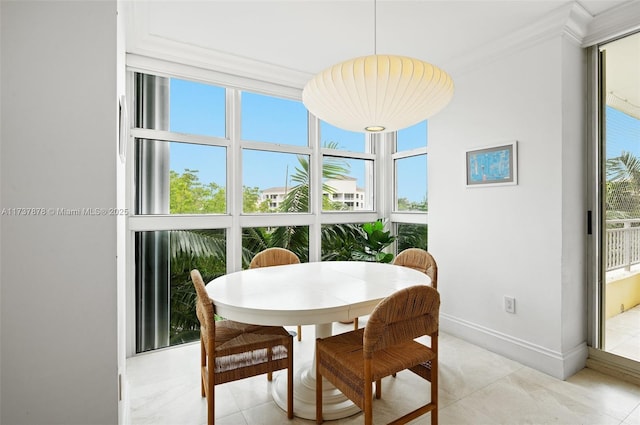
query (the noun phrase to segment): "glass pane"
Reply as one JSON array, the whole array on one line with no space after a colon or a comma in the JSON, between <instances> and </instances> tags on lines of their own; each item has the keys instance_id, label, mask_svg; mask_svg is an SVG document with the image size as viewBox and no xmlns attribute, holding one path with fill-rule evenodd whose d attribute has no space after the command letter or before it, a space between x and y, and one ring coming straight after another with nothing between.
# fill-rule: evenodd
<instances>
[{"instance_id":1,"label":"glass pane","mask_svg":"<svg viewBox=\"0 0 640 425\"><path fill-rule=\"evenodd\" d=\"M363 244L363 234L361 230L361 224L343 223L339 224L321 225L321 261L354 261L352 254L362 248Z\"/></svg>"},{"instance_id":2,"label":"glass pane","mask_svg":"<svg viewBox=\"0 0 640 425\"><path fill-rule=\"evenodd\" d=\"M297 212L309 212L309 156L284 153L244 149L243 154L243 212L248 213Z\"/></svg>"},{"instance_id":3,"label":"glass pane","mask_svg":"<svg viewBox=\"0 0 640 425\"><path fill-rule=\"evenodd\" d=\"M226 203L226 148L222 147L173 142L146 140L139 140L138 145L138 156L137 185L139 214L223 214L227 212Z\"/></svg>"},{"instance_id":4,"label":"glass pane","mask_svg":"<svg viewBox=\"0 0 640 425\"><path fill-rule=\"evenodd\" d=\"M397 240L397 251L398 253L408 248L421 248L428 251L428 226L425 224L416 224L398 223L396 228Z\"/></svg>"},{"instance_id":5,"label":"glass pane","mask_svg":"<svg viewBox=\"0 0 640 425\"><path fill-rule=\"evenodd\" d=\"M373 185L374 177L374 162L370 160L353 159L337 157L323 156L323 211L369 211L373 209L374 189Z\"/></svg>"},{"instance_id":6,"label":"glass pane","mask_svg":"<svg viewBox=\"0 0 640 425\"><path fill-rule=\"evenodd\" d=\"M390 228L385 220L378 220L377 222L352 224L348 223L321 225L321 261L361 261L389 263L393 261L394 255L389 251L394 239Z\"/></svg>"},{"instance_id":7,"label":"glass pane","mask_svg":"<svg viewBox=\"0 0 640 425\"><path fill-rule=\"evenodd\" d=\"M170 130L176 132L212 136L224 138L226 134L225 129L225 89L220 87L177 79L171 79L170 88Z\"/></svg>"},{"instance_id":8,"label":"glass pane","mask_svg":"<svg viewBox=\"0 0 640 425\"><path fill-rule=\"evenodd\" d=\"M602 99L607 103L602 105L605 121L602 126L605 131L603 139L606 157L596 166L605 168L603 208L606 220L602 235L603 243L601 255L604 259L603 279L598 279L602 296L598 297L599 323L603 338L598 347L610 353L639 362L640 358L639 327L640 319L640 112L639 105L640 85L640 32L604 45L602 83L607 95Z\"/></svg>"},{"instance_id":9,"label":"glass pane","mask_svg":"<svg viewBox=\"0 0 640 425\"><path fill-rule=\"evenodd\" d=\"M196 296L190 277L190 270L199 269L205 282L226 273L226 232L222 229L201 229L199 230L182 230L137 232L135 237L136 251L136 332L137 338L136 351L139 352L199 340L199 323L195 314Z\"/></svg>"},{"instance_id":10,"label":"glass pane","mask_svg":"<svg viewBox=\"0 0 640 425\"><path fill-rule=\"evenodd\" d=\"M246 92L242 92L241 97L241 136L243 140L256 141L303 146L308 146L307 111L301 102Z\"/></svg>"},{"instance_id":11,"label":"glass pane","mask_svg":"<svg viewBox=\"0 0 640 425\"><path fill-rule=\"evenodd\" d=\"M321 146L335 149L359 152L365 152L366 141L366 137L364 133L361 133L344 130L331 125L323 121L320 121L320 134Z\"/></svg>"},{"instance_id":12,"label":"glass pane","mask_svg":"<svg viewBox=\"0 0 640 425\"><path fill-rule=\"evenodd\" d=\"M427 194L427 155L419 155L395 160L397 201L396 208L397 211L428 211Z\"/></svg>"},{"instance_id":13,"label":"glass pane","mask_svg":"<svg viewBox=\"0 0 640 425\"><path fill-rule=\"evenodd\" d=\"M288 249L296 254L299 258L301 262L309 262L309 226L284 226L282 227L261 227L243 228L242 233L242 268L247 269L253 257L258 253L270 247L278 247Z\"/></svg>"},{"instance_id":14,"label":"glass pane","mask_svg":"<svg viewBox=\"0 0 640 425\"><path fill-rule=\"evenodd\" d=\"M413 126L397 131L397 151L408 150L421 147L425 147L427 144L427 121L423 121Z\"/></svg>"}]
</instances>

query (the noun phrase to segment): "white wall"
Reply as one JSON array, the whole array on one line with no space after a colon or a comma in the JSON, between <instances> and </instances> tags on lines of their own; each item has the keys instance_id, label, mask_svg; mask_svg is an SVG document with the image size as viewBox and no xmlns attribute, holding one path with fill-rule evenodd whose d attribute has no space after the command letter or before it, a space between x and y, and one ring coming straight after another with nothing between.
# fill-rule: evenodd
<instances>
[{"instance_id":1,"label":"white wall","mask_svg":"<svg viewBox=\"0 0 640 425\"><path fill-rule=\"evenodd\" d=\"M429 192L429 247L440 264L439 289L442 294L441 329L459 336L557 377L564 378L583 367L586 356L586 330L583 269L583 183L580 175L582 156L582 54L579 46L559 36L514 51L455 77L456 93L451 104L430 121ZM465 150L506 143L518 140L518 185L512 186L466 188L465 183ZM505 313L503 305L504 295L516 297L516 314Z\"/></svg>"},{"instance_id":2,"label":"white wall","mask_svg":"<svg viewBox=\"0 0 640 425\"><path fill-rule=\"evenodd\" d=\"M118 363L118 373L121 377L121 400L119 404L119 424L126 424L130 422L129 413L129 389L126 369L127 325L126 315L127 307L127 289L126 285L127 261L126 214L118 214L117 219L117 292L117 313ZM116 74L118 99L122 99L124 111L123 117L125 121L117 126L122 125L126 130L118 135L118 161L116 161L117 195L116 205L119 210L126 209L126 196L128 192L126 188L126 171L125 164L130 158L126 151L131 149L128 131L131 116L130 99L122 98L126 93L125 56L125 42L124 23L125 17L123 0L117 0L118 7L117 26L117 69ZM121 158L121 145L126 154ZM119 142L120 136L124 136L124 143Z\"/></svg>"},{"instance_id":3,"label":"white wall","mask_svg":"<svg viewBox=\"0 0 640 425\"><path fill-rule=\"evenodd\" d=\"M114 424L118 422L118 364L116 266L116 216L54 216L49 209L47 216L1 215L1 380L0 384L2 408L0 422L8 424ZM116 151L117 117L116 75L116 1L6 2L1 3L1 67L0 203L2 208L111 208L116 206Z\"/></svg>"}]
</instances>

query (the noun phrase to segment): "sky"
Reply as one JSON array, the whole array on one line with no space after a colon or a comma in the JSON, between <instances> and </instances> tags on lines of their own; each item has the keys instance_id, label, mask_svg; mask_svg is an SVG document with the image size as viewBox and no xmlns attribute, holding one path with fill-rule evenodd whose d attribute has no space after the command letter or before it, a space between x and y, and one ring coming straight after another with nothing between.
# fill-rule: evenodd
<instances>
[{"instance_id":1,"label":"sky","mask_svg":"<svg viewBox=\"0 0 640 425\"><path fill-rule=\"evenodd\" d=\"M606 157L609 158L620 156L623 151L629 152L635 156L640 158L640 120L634 118L624 113L610 107L606 107Z\"/></svg>"},{"instance_id":2,"label":"sky","mask_svg":"<svg viewBox=\"0 0 640 425\"><path fill-rule=\"evenodd\" d=\"M242 97L242 123L241 136L243 140L259 141L300 146L307 146L307 112L302 102L243 92ZM176 132L225 137L225 90L219 87L176 79L171 79L170 130ZM253 150L246 150L243 155L243 185L263 189L288 185L292 185L291 176L300 165L297 155ZM171 146L171 169L181 173L186 169L197 170L202 183L214 182L225 187L226 169L225 148L173 142ZM640 158L640 121L608 106L606 112L606 158L619 156L624 150ZM427 192L427 174L424 156L400 160L397 173L399 191L398 196L417 202L424 200ZM365 134L341 130L322 121L320 130L322 143L337 142L341 149L363 152L365 144ZM398 132L398 144L400 150L424 146L427 142L427 121ZM349 160L350 175L358 180L358 186L363 187L365 167L364 160Z\"/></svg>"},{"instance_id":3,"label":"sky","mask_svg":"<svg viewBox=\"0 0 640 425\"><path fill-rule=\"evenodd\" d=\"M307 146L307 112L302 102L242 92L241 138L245 140L301 146ZM170 97L170 131L219 137L225 137L225 93L224 88L171 78ZM243 155L243 186L265 188L291 185L291 174L300 166L297 155L253 150L246 150ZM186 169L197 170L201 183L213 182L225 186L225 148L219 147L172 142L171 147L171 169L180 173ZM401 191L398 197L405 197L412 201L420 202L426 198L427 186L425 160L424 156L401 160L397 173ZM322 144L330 141L338 143L340 149L363 152L365 145L365 134L341 130L322 121L320 131ZM427 125L426 121L398 132L398 144L401 149L410 149L426 145ZM355 159L347 161L351 170L349 174L358 180L358 187L364 184L365 161Z\"/></svg>"}]
</instances>

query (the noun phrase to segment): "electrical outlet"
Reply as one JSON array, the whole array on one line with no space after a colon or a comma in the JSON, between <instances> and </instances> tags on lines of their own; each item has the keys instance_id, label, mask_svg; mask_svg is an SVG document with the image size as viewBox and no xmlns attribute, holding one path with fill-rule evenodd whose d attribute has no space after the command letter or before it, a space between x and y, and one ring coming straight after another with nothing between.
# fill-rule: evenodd
<instances>
[{"instance_id":1,"label":"electrical outlet","mask_svg":"<svg viewBox=\"0 0 640 425\"><path fill-rule=\"evenodd\" d=\"M506 312L515 314L515 297L505 296L504 299L504 308Z\"/></svg>"}]
</instances>

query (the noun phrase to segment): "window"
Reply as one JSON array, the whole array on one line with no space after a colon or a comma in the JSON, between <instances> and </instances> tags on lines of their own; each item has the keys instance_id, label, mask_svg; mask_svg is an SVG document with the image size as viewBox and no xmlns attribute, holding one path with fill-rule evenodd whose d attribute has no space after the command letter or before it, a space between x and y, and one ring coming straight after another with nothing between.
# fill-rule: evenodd
<instances>
[{"instance_id":1,"label":"window","mask_svg":"<svg viewBox=\"0 0 640 425\"><path fill-rule=\"evenodd\" d=\"M270 247L280 247L289 249L297 255L301 262L309 262L309 226L279 226L277 227L248 227L242 229L242 268L247 269L254 255L263 250Z\"/></svg>"},{"instance_id":2,"label":"window","mask_svg":"<svg viewBox=\"0 0 640 425\"><path fill-rule=\"evenodd\" d=\"M399 131L397 145L406 147L393 154L396 197L410 199L399 208L391 205L392 196L382 196L390 206L377 205L376 193L381 187L377 163L383 150L375 147L380 141L371 136L340 130L309 115L300 101L241 89L240 84L227 87L196 81L132 72L130 92L135 100L135 121L131 130L134 157L128 163L131 179L133 216L127 221L134 245L135 305L135 351L140 352L198 339L197 322L193 305L195 295L189 275L191 269L198 267L206 281L228 272L246 268L255 254L268 247L277 246L291 249L304 261L364 259L362 224L381 219L379 211L394 211L388 227L398 234L398 246L426 243L426 188L417 188L418 195L405 191L404 185L426 178L426 122L405 134Z\"/></svg>"},{"instance_id":3,"label":"window","mask_svg":"<svg viewBox=\"0 0 640 425\"><path fill-rule=\"evenodd\" d=\"M281 143L299 146L308 146L307 113L301 102L246 92L241 93L241 112L242 132L241 139L249 141L257 141L273 143Z\"/></svg>"},{"instance_id":4,"label":"window","mask_svg":"<svg viewBox=\"0 0 640 425\"><path fill-rule=\"evenodd\" d=\"M226 214L226 147L220 147L160 140L138 139L137 144L139 156L148 160L139 164L137 176L137 213L143 214Z\"/></svg>"},{"instance_id":5,"label":"window","mask_svg":"<svg viewBox=\"0 0 640 425\"><path fill-rule=\"evenodd\" d=\"M136 351L140 352L196 340L199 338L199 324L195 312L196 299L189 274L191 269L198 268L206 281L226 273L226 232L221 229L191 229L187 230L157 231L135 232L136 284Z\"/></svg>"},{"instance_id":6,"label":"window","mask_svg":"<svg viewBox=\"0 0 640 425\"><path fill-rule=\"evenodd\" d=\"M211 279L226 272L226 231L223 224L214 219L207 227L201 227L196 223L189 225L175 221L182 215L225 216L228 210L226 189L228 145L225 135L226 110L225 89L205 84L135 73L136 120L133 127L145 130L148 137L134 137L135 159L133 168L136 217L159 216L155 224L131 225L135 247L136 351L140 352L198 339L198 322L194 312L195 298L189 276L190 269L199 268L204 277Z\"/></svg>"},{"instance_id":7,"label":"window","mask_svg":"<svg viewBox=\"0 0 640 425\"><path fill-rule=\"evenodd\" d=\"M290 153L264 151L249 149L243 149L242 153L243 169L243 213L279 213L292 212L305 213L309 212L309 155L302 155ZM278 200L265 206L265 199Z\"/></svg>"},{"instance_id":8,"label":"window","mask_svg":"<svg viewBox=\"0 0 640 425\"><path fill-rule=\"evenodd\" d=\"M355 199L356 195L359 199L366 199L370 202L363 202L359 204L358 211L373 210L374 200L374 190L373 183L374 177L373 168L374 170L373 160L324 155L323 160L323 186L322 190L332 196L333 202L324 202L322 207L323 211L338 211L353 210L354 203L345 201Z\"/></svg>"},{"instance_id":9,"label":"window","mask_svg":"<svg viewBox=\"0 0 640 425\"><path fill-rule=\"evenodd\" d=\"M396 203L396 211L418 211L427 212L427 154L421 154L397 159L395 163L396 189L397 194Z\"/></svg>"},{"instance_id":10,"label":"window","mask_svg":"<svg viewBox=\"0 0 640 425\"><path fill-rule=\"evenodd\" d=\"M396 151L392 156L393 162L394 184L394 202L392 220L397 238L395 251L399 252L410 247L416 247L427 249L428 194L427 133L427 122L423 121L411 127L397 131Z\"/></svg>"},{"instance_id":11,"label":"window","mask_svg":"<svg viewBox=\"0 0 640 425\"><path fill-rule=\"evenodd\" d=\"M212 136L224 138L226 134L225 121L225 89L221 87L177 79L170 79L170 100L169 104L170 110L170 130L174 132Z\"/></svg>"},{"instance_id":12,"label":"window","mask_svg":"<svg viewBox=\"0 0 640 425\"><path fill-rule=\"evenodd\" d=\"M366 152L367 145L365 135L362 133L353 132L341 129L331 125L321 120L320 125L320 131L322 144L340 150L358 152Z\"/></svg>"},{"instance_id":13,"label":"window","mask_svg":"<svg viewBox=\"0 0 640 425\"><path fill-rule=\"evenodd\" d=\"M131 92L135 102L135 119L132 130L134 157L129 163L134 214L128 222L134 244L136 353L197 339L197 322L193 305L195 295L189 275L191 269L198 267L207 281L226 272L247 267L254 254L267 247L279 246L291 249L304 261L309 261L310 245L317 246L314 262L320 259L320 227L313 235L311 229L318 215L324 220L323 211L342 214L329 219L334 222L354 222L349 213L364 210L374 213L374 173L376 155L365 135L341 131L311 118L300 101L201 82L142 73L131 73ZM326 137L316 138L309 129L310 118ZM356 206L352 199L363 199Z\"/></svg>"}]
</instances>

